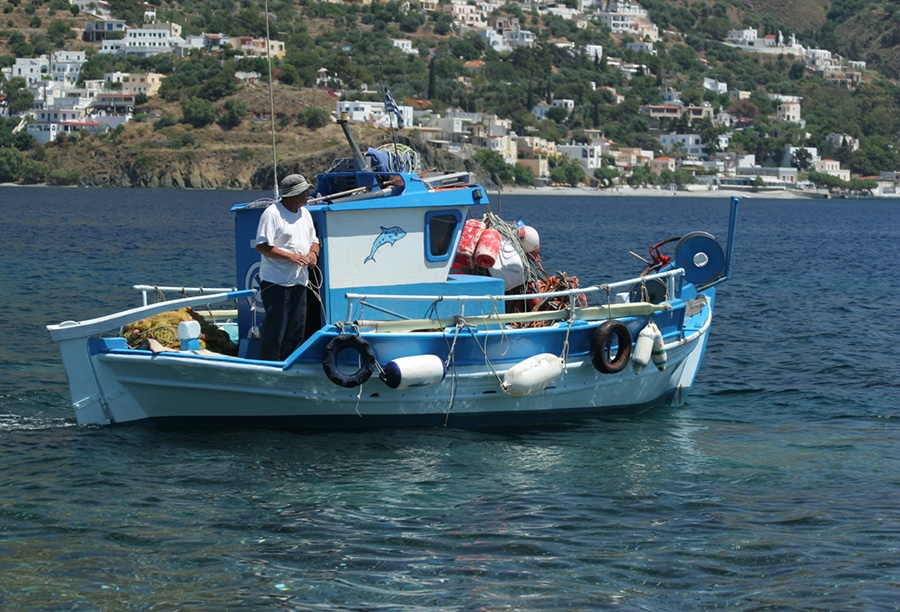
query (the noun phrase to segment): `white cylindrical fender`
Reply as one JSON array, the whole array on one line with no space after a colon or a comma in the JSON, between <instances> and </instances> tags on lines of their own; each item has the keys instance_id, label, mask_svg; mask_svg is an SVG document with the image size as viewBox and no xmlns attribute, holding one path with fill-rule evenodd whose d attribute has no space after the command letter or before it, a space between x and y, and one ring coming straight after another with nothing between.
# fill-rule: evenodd
<instances>
[{"instance_id":1,"label":"white cylindrical fender","mask_svg":"<svg viewBox=\"0 0 900 612\"><path fill-rule=\"evenodd\" d=\"M655 323L651 322L648 327L652 326L653 336L653 341L651 357L653 362L661 372L665 369L667 362L667 355L664 340L660 331Z\"/></svg>"},{"instance_id":2,"label":"white cylindrical fender","mask_svg":"<svg viewBox=\"0 0 900 612\"><path fill-rule=\"evenodd\" d=\"M443 360L435 355L427 354L397 358L384 366L381 378L388 386L394 389L405 389L415 387L423 387L438 384L444 379L446 372Z\"/></svg>"},{"instance_id":3,"label":"white cylindrical fender","mask_svg":"<svg viewBox=\"0 0 900 612\"><path fill-rule=\"evenodd\" d=\"M533 356L522 361L510 368L504 377L502 388L508 394L515 397L523 397L552 385L563 372L563 360L555 355L548 353Z\"/></svg>"},{"instance_id":4,"label":"white cylindrical fender","mask_svg":"<svg viewBox=\"0 0 900 612\"><path fill-rule=\"evenodd\" d=\"M651 326L656 326L651 322L641 330L636 341L632 358L633 368L635 373L640 373L646 365L650 362L652 353L654 335Z\"/></svg>"}]
</instances>

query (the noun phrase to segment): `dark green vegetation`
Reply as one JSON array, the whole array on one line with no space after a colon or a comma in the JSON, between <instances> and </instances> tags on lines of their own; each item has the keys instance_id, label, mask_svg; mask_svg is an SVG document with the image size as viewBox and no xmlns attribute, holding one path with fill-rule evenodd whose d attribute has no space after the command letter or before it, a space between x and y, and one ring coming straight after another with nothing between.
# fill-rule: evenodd
<instances>
[{"instance_id":1,"label":"dark green vegetation","mask_svg":"<svg viewBox=\"0 0 900 612\"><path fill-rule=\"evenodd\" d=\"M557 142L589 142L588 130L600 130L618 144L660 150L640 105L659 103L661 85L679 89L686 103L704 102L739 113L747 124L732 137L729 150L754 154L762 165L780 165L785 144L818 147L821 156L836 159L857 174L865 176L900 168L900 89L892 80L900 37L900 10L895 2L862 0L800 0L785 8L784 3L727 1L641 0L664 35L656 57L627 50L628 37L618 39L596 23L581 29L572 21L507 4L494 14L515 18L536 36L536 47L499 54L474 33L454 36L448 15L411 9L405 13L397 2L370 5L275 1L269 3L271 37L286 43L287 55L273 66L281 83L296 89L315 87L318 69L327 68L333 90L377 89L383 80L398 101L417 97L438 112L450 108L491 113L511 120L516 134L542 137ZM234 98L240 88L234 71L257 71L265 77L270 67L264 59L238 59L235 50L226 49L215 54L179 59L169 55L138 59L93 54L83 73L85 79L99 78L108 71L156 71L167 75L159 98L176 106L178 115L166 114L153 125L159 131L177 124L193 127L192 133L169 135L173 147L200 146L207 130L235 131L248 116L245 103ZM795 34L804 46L824 48L870 63L864 82L854 91L847 91L813 76L793 57L753 55L736 51L717 42L731 29L757 27L761 35L772 33ZM210 32L261 37L267 35L263 3L253 0L190 0L161 3L157 20L182 23L185 34ZM0 64L10 65L15 57L55 48L79 46L61 27L76 19L59 0L7 0L7 25L18 25L14 19L41 17L48 30L0 31L7 54L0 57ZM641 74L629 80L606 64L560 46L556 43L600 44L608 55L645 66ZM333 107L278 109L282 128L318 129ZM774 121L775 107L765 93L802 96L804 127ZM727 82L730 88L755 92L750 100L737 104L702 88L704 76ZM555 97L575 100L573 113L552 114L540 123L530 111L535 105ZM667 130L699 132L708 143L727 129L708 123L674 121ZM144 6L135 0L112 0L113 16L140 23ZM38 163L32 147L12 137L10 126L0 126L0 146L13 147ZM860 150L833 147L824 140L833 131L860 138ZM25 103L24 94L14 81L2 84L9 105ZM391 46L390 38L410 38L419 55L407 55ZM526 181L513 170L490 170L503 182ZM567 182L579 179L563 160L553 168ZM616 105L605 85L616 89L626 100ZM481 60L480 66L466 65L471 60Z\"/></svg>"}]
</instances>

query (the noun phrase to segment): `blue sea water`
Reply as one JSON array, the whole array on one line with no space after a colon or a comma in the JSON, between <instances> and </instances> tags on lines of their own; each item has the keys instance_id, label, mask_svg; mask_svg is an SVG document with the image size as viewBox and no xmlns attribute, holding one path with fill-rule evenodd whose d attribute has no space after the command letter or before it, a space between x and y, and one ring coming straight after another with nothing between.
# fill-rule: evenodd
<instances>
[{"instance_id":1,"label":"blue sea water","mask_svg":"<svg viewBox=\"0 0 900 612\"><path fill-rule=\"evenodd\" d=\"M44 325L97 316L138 304L135 283L223 286L234 284L231 204L267 194L238 192L0 188L0 225L3 237L0 324L0 607L5 610L642 610L900 610L900 378L895 311L900 301L900 284L893 278L900 249L900 201L746 199L741 204L732 280L720 287L707 356L687 405L628 419L600 420L523 431L477 432L439 429L311 434L271 431L198 432L75 427L58 352ZM727 235L728 198L492 196L492 209L508 220L520 218L540 230L545 268L578 275L583 285L616 280L643 268L629 250L644 256L652 243L697 229Z\"/></svg>"}]
</instances>

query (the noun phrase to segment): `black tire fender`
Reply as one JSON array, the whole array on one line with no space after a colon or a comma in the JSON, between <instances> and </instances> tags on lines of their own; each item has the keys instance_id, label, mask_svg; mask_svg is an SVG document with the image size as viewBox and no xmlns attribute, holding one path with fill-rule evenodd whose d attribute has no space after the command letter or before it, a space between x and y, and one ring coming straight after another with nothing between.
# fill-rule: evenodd
<instances>
[{"instance_id":1,"label":"black tire fender","mask_svg":"<svg viewBox=\"0 0 900 612\"><path fill-rule=\"evenodd\" d=\"M364 384L371 376L375 368L376 361L374 352L370 344L358 335L348 334L341 334L329 341L324 350L322 361L324 371L329 380L342 387L351 388ZM338 363L339 355L346 350L354 350L360 358L360 365L357 370L350 373L343 371Z\"/></svg>"},{"instance_id":2,"label":"black tire fender","mask_svg":"<svg viewBox=\"0 0 900 612\"><path fill-rule=\"evenodd\" d=\"M607 320L592 333L590 350L591 362L599 372L611 374L620 372L626 367L631 357L633 349L633 343L632 334L625 324L618 320ZM610 359L609 354L613 335L616 339L617 349L614 358Z\"/></svg>"}]
</instances>

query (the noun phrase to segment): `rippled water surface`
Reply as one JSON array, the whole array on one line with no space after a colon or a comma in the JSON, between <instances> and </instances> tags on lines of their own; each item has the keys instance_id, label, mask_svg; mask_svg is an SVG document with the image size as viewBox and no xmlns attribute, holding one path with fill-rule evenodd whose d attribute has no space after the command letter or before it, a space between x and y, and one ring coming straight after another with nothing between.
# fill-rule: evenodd
<instances>
[{"instance_id":1,"label":"rippled water surface","mask_svg":"<svg viewBox=\"0 0 900 612\"><path fill-rule=\"evenodd\" d=\"M900 293L893 276L900 237L900 201L746 200L742 204L732 280L720 287L707 357L687 406L624 419L503 432L427 430L308 434L270 431L195 432L75 427L58 352L43 327L49 323L97 316L138 303L133 283L232 285L233 256L231 204L265 193L0 188L4 308L0 310L0 607L5 610L246 609L337 610L899 610L900 600L900 455L898 447L900 380L893 315ZM727 232L728 199L543 197L494 197L492 209L508 219L522 218L540 230L545 267L578 275L584 285L637 274L642 266L628 251L645 255L652 242L700 229L724 239Z\"/></svg>"}]
</instances>

